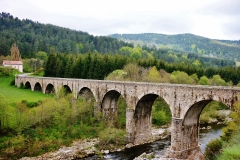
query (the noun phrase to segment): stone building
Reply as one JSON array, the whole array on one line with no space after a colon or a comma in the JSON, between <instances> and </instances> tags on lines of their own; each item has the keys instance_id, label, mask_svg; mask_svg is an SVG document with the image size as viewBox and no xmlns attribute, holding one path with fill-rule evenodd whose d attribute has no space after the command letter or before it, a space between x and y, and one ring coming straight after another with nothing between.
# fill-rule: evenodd
<instances>
[{"instance_id":1,"label":"stone building","mask_svg":"<svg viewBox=\"0 0 240 160\"><path fill-rule=\"evenodd\" d=\"M3 60L3 66L9 66L18 70L21 72L23 72L23 65L22 61L17 61Z\"/></svg>"}]
</instances>

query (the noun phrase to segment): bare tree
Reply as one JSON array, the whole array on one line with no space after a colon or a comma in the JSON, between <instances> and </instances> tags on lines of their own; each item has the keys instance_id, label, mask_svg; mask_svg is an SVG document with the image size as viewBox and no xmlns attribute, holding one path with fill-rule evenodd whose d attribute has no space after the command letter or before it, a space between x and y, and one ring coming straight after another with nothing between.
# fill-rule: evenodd
<instances>
[{"instance_id":1,"label":"bare tree","mask_svg":"<svg viewBox=\"0 0 240 160\"><path fill-rule=\"evenodd\" d=\"M10 52L11 50L11 60L14 61L20 61L21 59L20 51L19 50L17 45L16 44L15 42L12 46Z\"/></svg>"}]
</instances>

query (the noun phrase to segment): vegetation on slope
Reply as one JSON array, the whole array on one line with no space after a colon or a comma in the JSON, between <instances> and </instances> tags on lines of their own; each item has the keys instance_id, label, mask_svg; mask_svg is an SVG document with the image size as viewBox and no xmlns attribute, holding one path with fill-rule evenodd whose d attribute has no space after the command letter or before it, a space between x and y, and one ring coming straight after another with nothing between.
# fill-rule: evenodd
<instances>
[{"instance_id":1,"label":"vegetation on slope","mask_svg":"<svg viewBox=\"0 0 240 160\"><path fill-rule=\"evenodd\" d=\"M218 139L212 141L208 144L204 154L205 154L207 160L223 160L227 159L231 160L240 159L240 151L239 153L240 147L239 143L240 139L240 126L239 128L240 122L240 102L238 97L238 101L234 104L234 111L231 113L230 117L232 118L232 120L227 126L223 128L223 135Z\"/></svg>"},{"instance_id":2,"label":"vegetation on slope","mask_svg":"<svg viewBox=\"0 0 240 160\"><path fill-rule=\"evenodd\" d=\"M179 50L183 51L196 53L200 55L211 56L218 57L226 59L235 60L235 61L239 60L240 43L240 39L239 41L223 40L216 40L190 34L186 34L168 35L153 33L145 33L141 34L114 34L109 36L111 37L118 38L118 39L134 43L142 46L145 45L152 46L156 48L169 48L175 50Z\"/></svg>"},{"instance_id":3,"label":"vegetation on slope","mask_svg":"<svg viewBox=\"0 0 240 160\"><path fill-rule=\"evenodd\" d=\"M81 139L99 137L100 141L99 150L106 148L113 144L116 146L125 144L126 107L126 104L121 97L118 106L118 116L112 121L107 120L94 110L94 99L86 101L83 97L73 101L73 94L66 94L64 89L59 90L54 96L45 95L39 92L39 97L37 92L33 92L30 90L18 88L15 86L10 86L10 81L14 80L14 76L17 71L7 67L1 67L0 82L1 87L0 94L0 159L14 159L26 156L36 156L48 152L56 150L62 146L69 146L75 139ZM10 93L14 95L11 97L7 97ZM17 94L21 95L19 98ZM105 136L111 134L111 136Z\"/></svg>"},{"instance_id":4,"label":"vegetation on slope","mask_svg":"<svg viewBox=\"0 0 240 160\"><path fill-rule=\"evenodd\" d=\"M49 24L44 24L27 19L21 20L7 13L2 12L0 15L0 55L9 55L9 49L13 43L17 44L21 52L22 58L34 58L36 53L43 51L49 53L53 51L61 53L85 53L89 51L93 52L95 50L102 53L115 53L123 46L127 46L132 47L132 45L118 40L114 38L102 36L96 37L89 34L85 32L72 30L65 28L56 26Z\"/></svg>"},{"instance_id":5,"label":"vegetation on slope","mask_svg":"<svg viewBox=\"0 0 240 160\"><path fill-rule=\"evenodd\" d=\"M201 62L197 60L193 62L186 60L182 62L170 63L160 60L151 57L152 54L148 52L149 57L143 59L140 51L145 52L144 50L140 49L137 53L141 54L139 58L133 57L136 52L130 52L130 57L126 56L118 55L102 55L98 53L77 54L61 54L51 53L48 58L45 69L45 76L48 77L78 78L89 79L104 79L107 75L113 71L118 69L122 69L125 65L131 63L135 63L144 68L142 69L155 66L158 71L162 69L169 73L181 71L187 73L188 75L192 75L195 73L196 78L199 79L204 76L209 79L215 75L219 75L225 82L229 82L233 84L233 85L237 85L240 80L240 67L229 67L219 68L206 66L206 64ZM141 69L138 71L144 73ZM130 78L131 74L126 76Z\"/></svg>"},{"instance_id":6,"label":"vegetation on slope","mask_svg":"<svg viewBox=\"0 0 240 160\"><path fill-rule=\"evenodd\" d=\"M48 24L43 24L27 19L21 20L7 13L2 12L0 15L0 54L5 56L9 55L9 51L11 47L15 42L20 50L23 59L30 58L32 59L31 66L35 65L40 66L42 62L35 59L39 57L39 54L44 53L50 54L51 53L83 54L88 53L95 53L97 52L101 54L117 54L122 55L129 56L129 51L135 54L131 54L131 58L145 58L151 56L152 58L159 59L169 62L179 62L186 61L186 55L191 61L199 60L203 61L209 65L213 66L218 66L222 67L227 66L232 66L236 64L231 58L227 58L228 55L232 57L237 56L237 53L233 56L229 54L227 55L223 55L225 59L220 59L214 58L204 57L196 55L192 55L191 52L185 51L174 50L164 47L157 48L144 46L142 47L142 51L140 51L140 47L133 48L133 44L127 43L123 41L119 40L115 38L103 36L92 36L85 32L77 31ZM185 36L186 41L191 41L192 37ZM196 46L192 45L193 50L196 50L200 52ZM215 43L211 44L207 44L207 46L214 46ZM210 54L216 50L211 50ZM181 40L177 40L176 43L179 41L181 42ZM221 51L221 48L216 51ZM1 64L1 57L0 62Z\"/></svg>"}]
</instances>

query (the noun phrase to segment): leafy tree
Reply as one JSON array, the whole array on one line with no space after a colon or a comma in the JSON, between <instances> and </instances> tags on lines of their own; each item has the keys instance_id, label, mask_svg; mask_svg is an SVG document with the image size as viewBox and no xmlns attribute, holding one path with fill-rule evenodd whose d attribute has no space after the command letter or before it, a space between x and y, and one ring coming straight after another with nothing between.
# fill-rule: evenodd
<instances>
[{"instance_id":1,"label":"leafy tree","mask_svg":"<svg viewBox=\"0 0 240 160\"><path fill-rule=\"evenodd\" d=\"M201 85L210 85L211 82L210 81L206 76L202 76L199 81L198 83Z\"/></svg>"},{"instance_id":2,"label":"leafy tree","mask_svg":"<svg viewBox=\"0 0 240 160\"><path fill-rule=\"evenodd\" d=\"M161 77L158 71L154 65L149 71L148 78L149 81L152 82L159 82Z\"/></svg>"},{"instance_id":3,"label":"leafy tree","mask_svg":"<svg viewBox=\"0 0 240 160\"><path fill-rule=\"evenodd\" d=\"M127 73L127 80L134 81L138 81L139 77L140 68L139 67L136 63L130 63L126 65L125 64L123 71Z\"/></svg>"},{"instance_id":4,"label":"leafy tree","mask_svg":"<svg viewBox=\"0 0 240 160\"><path fill-rule=\"evenodd\" d=\"M188 76L188 74L184 72L179 71L176 71L172 72L172 73L170 77L172 83L185 84L194 84L194 79L192 77Z\"/></svg>"},{"instance_id":5,"label":"leafy tree","mask_svg":"<svg viewBox=\"0 0 240 160\"><path fill-rule=\"evenodd\" d=\"M131 58L137 60L141 58L142 58L142 52L141 54L142 50L140 47L135 47L135 49L134 47L130 56Z\"/></svg>"},{"instance_id":6,"label":"leafy tree","mask_svg":"<svg viewBox=\"0 0 240 160\"><path fill-rule=\"evenodd\" d=\"M113 80L122 81L126 78L127 74L125 71L121 70L116 70L112 72L104 79L109 80Z\"/></svg>"},{"instance_id":7,"label":"leafy tree","mask_svg":"<svg viewBox=\"0 0 240 160\"><path fill-rule=\"evenodd\" d=\"M46 62L48 57L46 52L42 51L38 51L36 54L36 58L44 61L45 62Z\"/></svg>"},{"instance_id":8,"label":"leafy tree","mask_svg":"<svg viewBox=\"0 0 240 160\"><path fill-rule=\"evenodd\" d=\"M227 86L228 84L218 75L214 75L212 79L211 85L212 83L212 85L223 86Z\"/></svg>"},{"instance_id":9,"label":"leafy tree","mask_svg":"<svg viewBox=\"0 0 240 160\"><path fill-rule=\"evenodd\" d=\"M119 49L119 53L122 55L129 56L132 52L133 49L132 48L127 46L128 47L123 47Z\"/></svg>"},{"instance_id":10,"label":"leafy tree","mask_svg":"<svg viewBox=\"0 0 240 160\"><path fill-rule=\"evenodd\" d=\"M194 80L193 84L197 84L199 80L198 77L196 73L193 74L189 76Z\"/></svg>"}]
</instances>

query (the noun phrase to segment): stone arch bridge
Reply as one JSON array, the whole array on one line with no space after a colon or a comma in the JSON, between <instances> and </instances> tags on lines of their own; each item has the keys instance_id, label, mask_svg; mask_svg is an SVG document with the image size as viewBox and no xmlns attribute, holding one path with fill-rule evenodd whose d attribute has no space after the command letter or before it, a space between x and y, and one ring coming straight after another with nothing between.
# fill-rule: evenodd
<instances>
[{"instance_id":1,"label":"stone arch bridge","mask_svg":"<svg viewBox=\"0 0 240 160\"><path fill-rule=\"evenodd\" d=\"M106 114L117 111L117 102L120 95L124 97L127 105L126 114L126 120L127 142L136 145L146 142L152 138L151 131L151 111L152 105L157 97L163 98L169 106L172 114L171 135L171 145L165 154L166 158L188 159L193 154L200 152L198 141L199 137L199 116L206 105L210 102L214 100L224 103L231 108L233 104L237 99L237 95L240 90L240 88L231 87L209 86L174 84L147 83L143 82L133 82L113 81L99 80L77 79L42 77L16 76L15 83L20 88L21 83L25 86L31 88L32 91L41 91L45 94L53 92L63 86L77 98L80 93L85 89L87 89L91 91L96 101L95 107L101 110Z\"/></svg>"}]
</instances>

